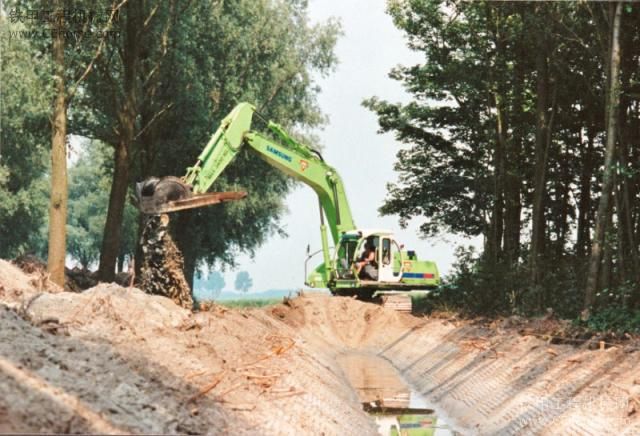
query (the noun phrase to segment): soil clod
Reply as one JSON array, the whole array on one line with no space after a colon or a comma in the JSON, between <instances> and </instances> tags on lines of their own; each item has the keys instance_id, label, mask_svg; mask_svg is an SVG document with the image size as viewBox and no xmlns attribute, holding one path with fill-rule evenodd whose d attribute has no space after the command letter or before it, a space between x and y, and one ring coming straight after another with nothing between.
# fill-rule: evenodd
<instances>
[{"instance_id":1,"label":"soil clod","mask_svg":"<svg viewBox=\"0 0 640 436\"><path fill-rule=\"evenodd\" d=\"M143 291L150 294L161 295L169 298L182 307L190 309L194 306L190 288L183 272L184 259L170 235L169 230L169 217L166 213L162 215L150 215L146 217L140 242L142 246L143 258L140 286Z\"/></svg>"}]
</instances>

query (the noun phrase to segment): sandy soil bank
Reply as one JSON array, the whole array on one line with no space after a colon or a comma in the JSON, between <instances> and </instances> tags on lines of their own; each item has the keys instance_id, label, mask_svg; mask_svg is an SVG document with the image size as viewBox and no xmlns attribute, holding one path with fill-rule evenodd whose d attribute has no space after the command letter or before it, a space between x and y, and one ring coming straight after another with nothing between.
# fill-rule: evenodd
<instances>
[{"instance_id":1,"label":"sandy soil bank","mask_svg":"<svg viewBox=\"0 0 640 436\"><path fill-rule=\"evenodd\" d=\"M552 345L537 336L519 334L516 326L417 318L346 298L307 295L277 306L254 310L229 310L217 307L207 312L191 313L163 297L147 295L136 289L103 284L82 293L48 292L37 279L0 260L0 432L202 433L273 434L375 434L375 424L365 415L335 358L346 351L359 351L387 358L418 390L444 408L451 419L468 433L491 434L571 433L578 434L640 434L637 381L640 377L640 353L631 345L595 350L565 345Z\"/></svg>"}]
</instances>

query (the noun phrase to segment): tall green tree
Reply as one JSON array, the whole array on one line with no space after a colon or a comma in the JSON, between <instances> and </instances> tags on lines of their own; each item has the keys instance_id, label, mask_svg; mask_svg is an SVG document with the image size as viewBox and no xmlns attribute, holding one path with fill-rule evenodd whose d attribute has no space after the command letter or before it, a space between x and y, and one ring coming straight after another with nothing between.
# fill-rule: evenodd
<instances>
[{"instance_id":1,"label":"tall green tree","mask_svg":"<svg viewBox=\"0 0 640 436\"><path fill-rule=\"evenodd\" d=\"M602 246L604 242L605 232L609 219L609 206L611 193L614 182L614 164L618 127L620 99L620 39L621 23L623 6L621 2L616 2L612 14L612 20L610 36L610 58L608 62L609 69L607 93L608 97L607 106L607 134L602 187L602 192L598 206L598 210L596 218L595 233L592 248L585 293L585 305L582 317L587 318L594 302L602 253Z\"/></svg>"},{"instance_id":2,"label":"tall green tree","mask_svg":"<svg viewBox=\"0 0 640 436\"><path fill-rule=\"evenodd\" d=\"M53 77L55 92L51 121L52 127L51 150L51 190L49 208L49 227L47 269L52 281L60 286L64 286L65 274L66 242L66 227L68 198L67 185L67 97L67 88L65 56L65 33L67 23L63 19L59 19L53 36L52 53ZM55 15L61 15L65 9L63 0L54 0L52 5Z\"/></svg>"},{"instance_id":3,"label":"tall green tree","mask_svg":"<svg viewBox=\"0 0 640 436\"><path fill-rule=\"evenodd\" d=\"M111 147L98 141L86 142L79 151L79 157L73 166L69 170L69 217L67 225L68 243L68 253L86 269L95 267L99 259L103 232L106 219L110 187L113 175L113 162L111 154ZM125 204L121 234L123 235L118 252L119 265L123 264L125 256L132 260L136 244L136 236L137 210L130 204Z\"/></svg>"},{"instance_id":4,"label":"tall green tree","mask_svg":"<svg viewBox=\"0 0 640 436\"><path fill-rule=\"evenodd\" d=\"M140 66L143 61L143 49L141 36L154 14L156 8L140 0L134 0L127 3L125 9L122 42L122 62L121 69L114 70L121 73L120 87L112 91L118 126L116 133L117 138L113 143L115 147L114 158L114 173L110 190L109 205L106 220L100 259L99 276L102 280L108 281L113 280L118 256L118 251L122 241L122 235L121 231L130 176L131 155L136 134L140 131L135 121L140 114L139 95L140 85L143 81Z\"/></svg>"},{"instance_id":5,"label":"tall green tree","mask_svg":"<svg viewBox=\"0 0 640 436\"><path fill-rule=\"evenodd\" d=\"M106 2L90 3L79 0L71 2L54 0L43 2L28 1L22 2L8 1L10 22L19 23L19 32L8 33L10 45L21 39L25 41L30 53L36 58L49 58L48 69L38 70L38 74L46 74L52 85L47 88L52 89L49 120L50 152L51 162L49 176L50 185L49 198L47 267L53 281L63 286L66 254L66 229L68 196L67 187L67 136L68 130L67 115L73 98L83 81L90 75L95 59L100 56L105 38L94 34L96 30L104 30L109 27L111 21L105 19L106 27L94 20L95 11L102 16L109 5L116 9L115 3ZM45 66L41 61L32 65L37 68Z\"/></svg>"},{"instance_id":6,"label":"tall green tree","mask_svg":"<svg viewBox=\"0 0 640 436\"><path fill-rule=\"evenodd\" d=\"M213 300L217 299L221 292L224 288L226 284L223 275L218 271L211 271L206 277L206 279L201 279L197 282L199 286L196 290L197 294L199 300Z\"/></svg>"},{"instance_id":7,"label":"tall green tree","mask_svg":"<svg viewBox=\"0 0 640 436\"><path fill-rule=\"evenodd\" d=\"M234 286L235 284L235 289L244 293L247 293L249 289L253 286L253 281L250 275L247 271L239 271L236 276Z\"/></svg>"},{"instance_id":8,"label":"tall green tree","mask_svg":"<svg viewBox=\"0 0 640 436\"><path fill-rule=\"evenodd\" d=\"M229 2L207 1L194 3L175 0L152 8L146 4L139 5L144 27L137 26L135 73L131 73L129 92L124 89L125 67L118 54L122 48L134 43L123 35L118 48L113 47L98 63L97 70L89 80L84 102L86 113L78 123L84 135L99 138L110 144L123 143L111 128L122 120L121 109L127 108L133 131L125 153L115 154L116 168L123 167L113 182L128 184L149 176L182 175L194 161L221 119L241 100L255 103L263 115L295 130L317 125L324 120L315 102L318 90L311 77L315 73L326 74L336 62L333 51L339 28L333 23L311 26L308 21L306 2L271 0ZM240 251L250 251L261 244L269 233L279 230L277 219L284 209L282 199L292 185L291 181L251 155L242 154L212 188L216 190L247 189L251 194L249 200L174 215L175 237L185 257L186 275L191 282L197 267L219 261L230 263ZM120 208L127 197L119 194L110 203L110 211ZM104 275L113 271L112 255L101 261ZM105 228L104 244L115 244L117 234ZM125 95L132 95L132 104L126 103ZM102 256L108 255L103 244Z\"/></svg>"},{"instance_id":9,"label":"tall green tree","mask_svg":"<svg viewBox=\"0 0 640 436\"><path fill-rule=\"evenodd\" d=\"M418 218L424 237L443 232L484 236L484 249L474 270L479 283L473 300L477 310L502 310L507 307L538 312L552 306L572 317L583 308L587 258L596 219L607 231L595 233L602 247L601 274L590 284L594 298L598 289L621 289L619 302L602 300L600 305L637 301L639 210L634 199L639 193L638 153L630 145L637 144L638 104L636 89L638 81L638 26L628 22L640 18L640 7L622 2L619 117L620 135L606 135L605 120L610 114L610 46L614 4L567 2L516 2L404 1L389 1L388 10L396 25L407 34L409 47L424 54L425 63L394 69L389 76L402 82L413 100L406 104L393 104L373 97L363 103L377 114L381 131L394 133L406 146L397 153L398 183L391 185L381 213L399 215L401 223ZM603 202L609 190L612 195L605 210L595 213L599 197ZM612 155L606 139L622 144Z\"/></svg>"},{"instance_id":10,"label":"tall green tree","mask_svg":"<svg viewBox=\"0 0 640 436\"><path fill-rule=\"evenodd\" d=\"M484 257L491 270L505 262L511 267L519 263L523 185L524 178L528 176L522 156L530 147L534 115L531 111L532 95L528 87L531 77L531 61L527 56L518 57L517 53L528 53L530 48L525 28L526 14L513 4L453 2L450 9L441 2L389 2L389 11L396 25L408 33L410 47L425 53L426 63L409 67L399 67L392 71L391 77L404 83L415 99L406 105L389 103L372 97L364 104L378 114L381 131L394 132L398 140L411 146L398 152L396 169L399 173L399 183L390 187L388 197L381 209L383 214L398 214L402 224L415 217L425 218L419 229L425 237L441 232L452 232L472 236L483 235L485 244ZM488 304L499 302L497 286L490 286L485 298Z\"/></svg>"},{"instance_id":11,"label":"tall green tree","mask_svg":"<svg viewBox=\"0 0 640 436\"><path fill-rule=\"evenodd\" d=\"M173 53L192 53L196 71L211 71L210 76L202 76L198 87L185 93L185 100L179 101L172 115L176 115L176 124L183 125L190 140L181 141L169 132L155 134L161 138L166 138L164 150L176 158L160 163L157 173L166 174L166 162L174 163L173 172L182 173L186 167L192 164L220 120L240 101L253 102L264 117L272 119L294 131L317 125L324 120L315 102L318 90L312 79L312 73L327 74L337 62L332 51L339 31L334 23L310 26L307 16L306 2L284 2L262 1L258 2L241 2L237 5L225 4L219 7L215 21L208 26L217 32L203 32L200 44L215 48L214 57L203 64L190 45ZM247 199L231 204L184 213L178 219L177 241L184 253L187 277L191 277L198 263L213 264L217 259L230 264L240 251L252 251L264 242L267 236L280 231L278 221L285 208L282 201L293 184L291 179L266 164L247 150L238 157L211 189L220 191L243 189L251 193ZM190 84L177 78L176 82L189 90ZM260 130L261 126L257 119L253 128ZM184 79L194 77L185 70ZM186 144L181 150L177 144Z\"/></svg>"},{"instance_id":12,"label":"tall green tree","mask_svg":"<svg viewBox=\"0 0 640 436\"><path fill-rule=\"evenodd\" d=\"M52 90L50 79L50 58L39 55L29 39L20 37L20 32L27 31L26 26L19 22L11 23L7 16L0 16L0 86L2 94L0 101L0 257L10 258L46 247L46 238L39 231L46 221L46 210L48 191L47 171L51 136L49 119Z\"/></svg>"}]
</instances>

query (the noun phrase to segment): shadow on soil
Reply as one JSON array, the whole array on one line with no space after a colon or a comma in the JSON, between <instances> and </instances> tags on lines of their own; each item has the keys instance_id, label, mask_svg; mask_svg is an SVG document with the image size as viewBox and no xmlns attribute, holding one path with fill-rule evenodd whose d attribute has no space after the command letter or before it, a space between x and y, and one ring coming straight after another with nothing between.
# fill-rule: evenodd
<instances>
[{"instance_id":1,"label":"shadow on soil","mask_svg":"<svg viewBox=\"0 0 640 436\"><path fill-rule=\"evenodd\" d=\"M0 378L8 391L21 392L20 399L3 395L0 404L9 431L59 433L94 432L93 417L102 425L111 426L125 433L142 432L195 434L224 432L230 424L235 429L247 428L245 424L237 415L231 416L212 399L202 396L190 403L189 398L197 396L201 388L176 377L159 363L136 356L123 356L108 343L89 344L79 339L48 333L32 325L7 308L0 308L0 342L7 345L0 348ZM31 351L21 350L16 342L31 344ZM37 408L39 413L28 413Z\"/></svg>"}]
</instances>

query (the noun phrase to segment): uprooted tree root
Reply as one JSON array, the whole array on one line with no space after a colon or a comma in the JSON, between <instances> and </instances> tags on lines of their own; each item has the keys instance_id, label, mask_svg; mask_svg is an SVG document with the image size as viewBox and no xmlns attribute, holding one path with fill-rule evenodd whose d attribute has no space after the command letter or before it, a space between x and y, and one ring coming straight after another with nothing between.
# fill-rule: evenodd
<instances>
[{"instance_id":1,"label":"uprooted tree root","mask_svg":"<svg viewBox=\"0 0 640 436\"><path fill-rule=\"evenodd\" d=\"M191 291L183 272L184 262L183 257L170 235L168 230L169 218L167 214L146 216L140 242L143 254L143 263L141 269L140 288L146 293L164 296L170 298L177 304L190 310L193 306Z\"/></svg>"}]
</instances>

